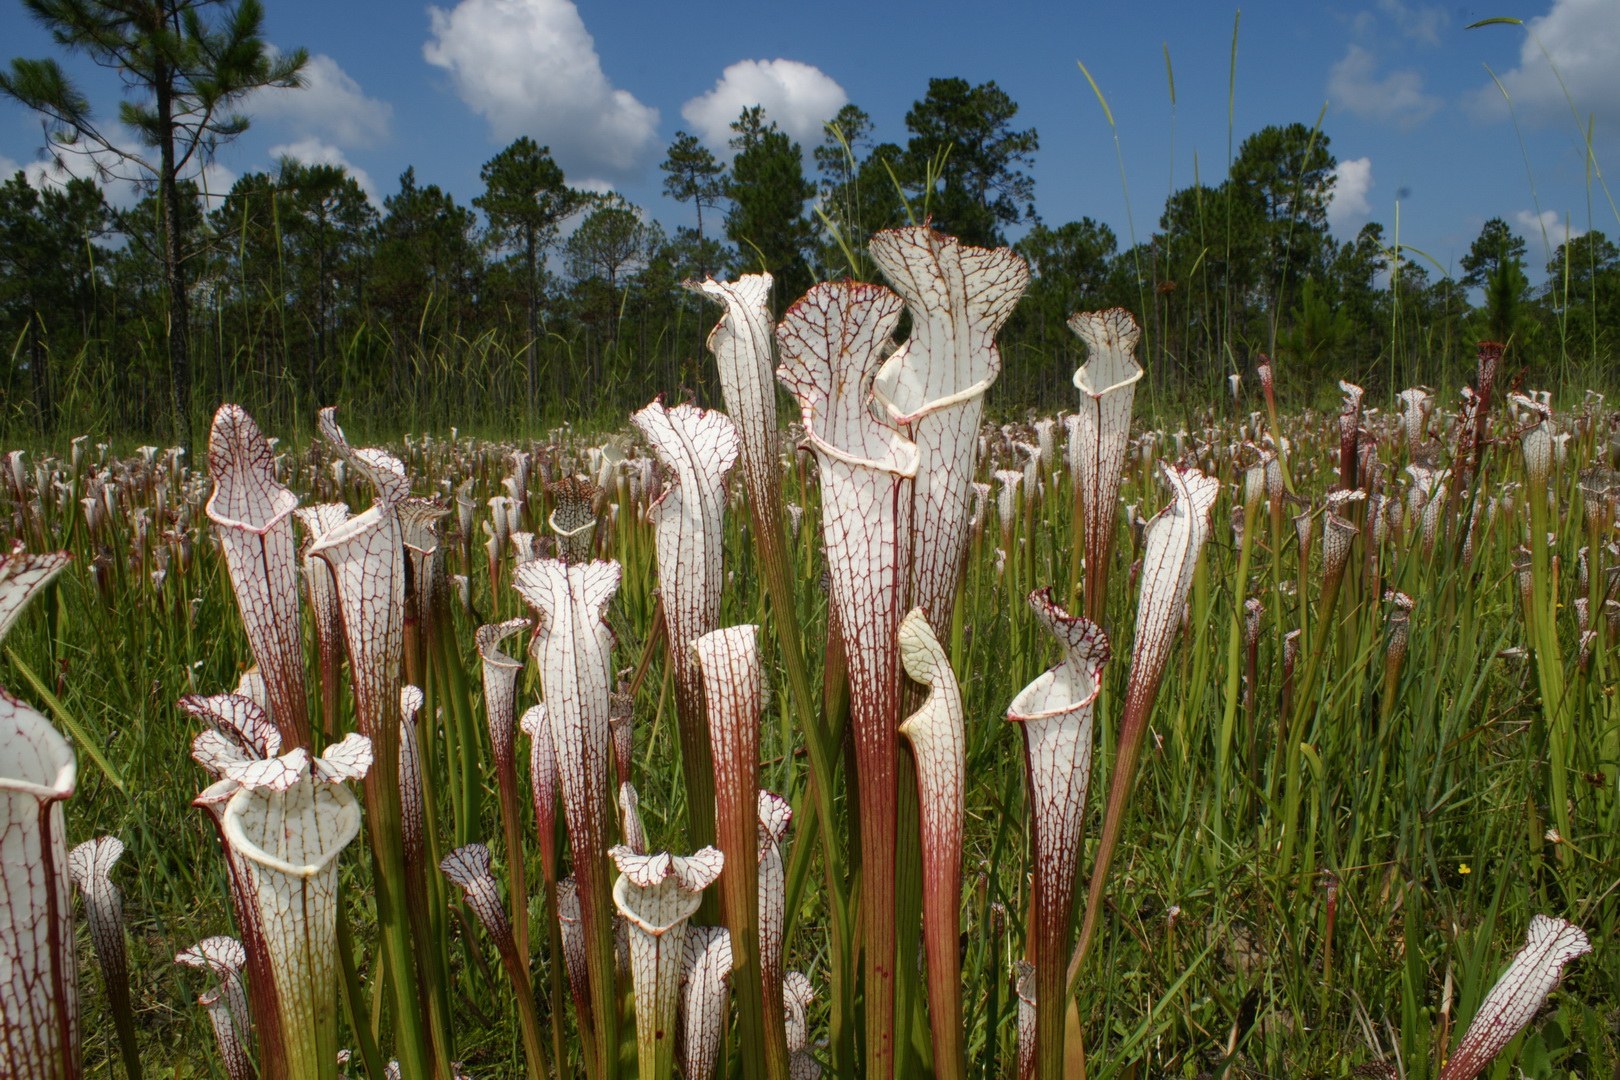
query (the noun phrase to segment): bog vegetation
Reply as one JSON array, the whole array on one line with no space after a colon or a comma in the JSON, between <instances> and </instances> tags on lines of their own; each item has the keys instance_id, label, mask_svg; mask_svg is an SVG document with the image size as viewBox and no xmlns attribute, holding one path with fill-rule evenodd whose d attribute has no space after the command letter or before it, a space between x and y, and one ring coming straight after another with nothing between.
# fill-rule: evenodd
<instances>
[{"instance_id":1,"label":"bog vegetation","mask_svg":"<svg viewBox=\"0 0 1620 1080\"><path fill-rule=\"evenodd\" d=\"M1223 183L1173 193L1149 238L1124 246L1098 222L1039 223L1026 171L1039 141L996 85L936 79L906 117L907 143L879 143L859 108L840 113L807 178L799 150L757 109L740 115L729 167L682 133L665 160L668 194L695 207L697 226L668 235L624 199L573 192L545 149L522 138L489 161L471 209L408 172L379 211L340 169L286 162L210 201L183 179L185 160L242 130L232 102L296 78L302 54L265 55L252 2L214 26L203 3L171 25L74 22L111 5L39 2L64 45L89 51L172 103L145 116L152 197L115 210L87 180L36 190L21 173L0 188L0 316L10 355L0 493L0 1078L741 1077L1591 1077L1620 1069L1620 872L1620 416L1600 392L1620 322L1620 254L1596 231L1558 249L1545 288L1528 286L1524 242L1490 221L1453 280L1373 224L1343 245L1325 230L1335 162L1320 129L1271 127L1244 140ZM99 138L81 99L49 64L17 63L0 88L46 112L57 135Z\"/></svg>"},{"instance_id":2,"label":"bog vegetation","mask_svg":"<svg viewBox=\"0 0 1620 1080\"><path fill-rule=\"evenodd\" d=\"M60 454L10 455L6 615L43 593L7 642L6 733L8 1052L16 1076L74 1076L79 1054L141 1074L265 1076L410 1075L768 1076L1363 1075L1474 1077L1496 1060L1538 1076L1589 1076L1613 1069L1617 700L1616 415L1596 392L1564 407L1499 385L1500 344L1481 344L1476 375L1455 396L1413 386L1382 410L1347 382L1338 411L1291 410L1268 360L1184 430L1131 429L1138 328L1119 308L1070 320L1087 353L1070 412L1007 427L981 420L998 364L993 334L1028 281L1023 259L916 227L877 234L867 250L891 284L818 284L775 321L764 275L701 286L725 311L710 337L726 412L654 400L605 443L560 429L537 441L414 436L388 450L352 448L329 408L317 443L280 451L238 405L217 411L202 472L178 448L118 457L80 437ZM72 988L79 943L65 881L71 867L102 976ZM780 430L775 380L790 392L798 419Z\"/></svg>"}]
</instances>

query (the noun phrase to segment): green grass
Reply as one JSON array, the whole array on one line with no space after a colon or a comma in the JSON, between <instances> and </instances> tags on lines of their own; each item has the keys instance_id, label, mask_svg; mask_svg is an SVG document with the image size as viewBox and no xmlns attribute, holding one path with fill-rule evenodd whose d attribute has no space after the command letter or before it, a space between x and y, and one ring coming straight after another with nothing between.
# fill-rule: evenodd
<instances>
[{"instance_id":1,"label":"green grass","mask_svg":"<svg viewBox=\"0 0 1620 1080\"><path fill-rule=\"evenodd\" d=\"M1464 564L1456 526L1425 556L1409 528L1378 552L1378 580L1359 539L1331 620L1318 619L1319 554L1301 583L1293 528L1273 536L1263 510L1253 525L1249 581L1237 582L1230 493L1242 478L1226 452L1253 403L1246 398L1232 419L1188 425L1187 453L1228 482L1156 708L1097 943L1079 985L1092 1076L1343 1076L1382 1058L1417 1078L1435 1075L1442 1037L1454 1043L1537 911L1580 922L1595 945L1493 1075L1610 1076L1617 1064L1616 884L1620 882L1620 708L1615 692L1620 656L1606 640L1583 672L1575 662L1575 550L1584 544L1576 471L1610 451L1599 437L1577 433L1556 476L1557 616L1571 737L1555 761L1535 664L1503 652L1536 643L1526 634L1509 561L1528 521L1522 510L1497 516ZM203 935L231 932L223 862L206 818L187 804L206 779L187 754L195 726L173 704L184 693L229 690L250 658L221 559L208 537L198 484L183 505L171 480L169 516L154 513L145 557L134 554L134 508L152 505L154 475L120 462L119 511L92 537L78 506L50 502L19 533L32 549L71 549L75 563L23 619L5 645L43 680L122 778L120 788L80 749L80 790L68 808L70 842L113 832L130 850L114 876L125 889L138 1027L149 1076L219 1077L194 975L170 960ZM1022 952L1027 880L1022 741L1004 716L1012 695L1056 658L1022 598L1046 583L1072 598L1073 497L1062 461L1042 465L1044 493L1004 524L992 503L971 548L950 649L969 713L964 974L970 1076L1012 1076L1016 1004L1009 966ZM455 1053L474 1077L520 1076L523 1058L509 988L482 937L451 918ZM670 675L657 653L636 697L636 777L653 848L687 848ZM654 612L651 537L624 482L610 495L622 505L603 554L624 561L624 584L612 610L619 668L639 662ZM1133 536L1122 523L1106 625L1115 646L1101 699L1088 835L1094 841L1123 699L1135 605ZM405 453L419 494L471 475L481 518L505 471L498 445L462 443ZM1325 638L1296 747L1278 738L1282 633L1304 621ZM813 655L826 637L814 493L789 469L786 500L808 507L790 548L801 577L798 619ZM1334 475L1338 436L1330 415L1284 418L1295 491L1317 500ZM797 795L808 770L777 667L762 741L763 785ZM1253 595L1265 602L1254 698L1223 737L1234 608ZM741 504L728 515L726 624L768 621ZM813 871L788 958L822 990L811 1031L825 1036L828 934ZM457 535L442 544L450 573L467 573L483 622L527 613L504 579L492 592L479 534L466 564ZM122 1075L87 938L80 947L90 1075ZM1522 477L1515 443L1500 412L1482 477L1457 506L1508 494ZM345 857L346 898L369 991L376 938L360 844ZM1415 599L1409 658L1386 700L1384 587ZM1146 518L1167 500L1150 453L1129 464L1121 497ZM310 502L334 497L325 466L289 444L289 484ZM484 840L500 833L487 745L480 748L483 819L457 825ZM1570 790L1566 843L1550 844L1552 769ZM163 531L190 538L189 567L175 538L161 589L150 578ZM0 684L43 708L17 664L0 661ZM471 673L473 621L456 612L456 652ZM1379 429L1394 495L1406 451ZM1281 856L1291 791L1298 830ZM1001 572L995 564L1003 527L1014 538ZM1007 460L996 442L980 478ZM531 821L529 881L540 881Z\"/></svg>"}]
</instances>

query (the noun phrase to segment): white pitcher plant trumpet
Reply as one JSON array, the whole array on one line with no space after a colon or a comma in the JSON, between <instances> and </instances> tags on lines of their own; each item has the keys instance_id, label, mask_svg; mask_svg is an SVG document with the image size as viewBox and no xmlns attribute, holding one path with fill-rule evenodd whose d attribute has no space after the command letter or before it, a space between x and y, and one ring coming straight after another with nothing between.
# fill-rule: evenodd
<instances>
[{"instance_id":1,"label":"white pitcher plant trumpet","mask_svg":"<svg viewBox=\"0 0 1620 1080\"><path fill-rule=\"evenodd\" d=\"M591 1009L583 1024L593 1033L595 1058L603 1076L616 1051L616 998L613 982L613 932L610 892L605 865L611 800L609 790L609 727L612 636L602 614L619 587L620 567L614 562L567 563L557 560L540 560L522 565L514 574L514 587L539 616L538 631L531 644L547 695L546 711L572 853L591 992Z\"/></svg>"},{"instance_id":2,"label":"white pitcher plant trumpet","mask_svg":"<svg viewBox=\"0 0 1620 1080\"><path fill-rule=\"evenodd\" d=\"M691 643L692 666L701 672L702 690L705 696L714 774L716 833L728 870L720 884L721 906L730 935L734 982L738 991L740 1035L745 1058L763 1061L768 1076L785 1080L788 1064L781 1011L780 952L769 967L758 949L749 947L761 938L763 895L759 875L760 837L759 744L763 689L757 626L746 625L711 631Z\"/></svg>"},{"instance_id":3,"label":"white pitcher plant trumpet","mask_svg":"<svg viewBox=\"0 0 1620 1080\"><path fill-rule=\"evenodd\" d=\"M777 375L799 401L807 442L818 458L823 501L822 525L836 622L847 659L861 808L859 818L863 859L861 886L867 1047L865 1076L885 1080L894 1072L895 867L899 705L898 627L903 611L912 533L902 515L911 505L908 486L917 469L916 447L898 430L880 421L870 409L873 376L903 308L899 297L880 286L850 283L817 285L789 310L777 330L782 362Z\"/></svg>"},{"instance_id":4,"label":"white pitcher plant trumpet","mask_svg":"<svg viewBox=\"0 0 1620 1080\"><path fill-rule=\"evenodd\" d=\"M959 958L966 737L964 709L959 688L948 657L921 608L914 608L902 621L898 634L902 662L910 679L929 688L921 705L899 728L910 744L915 758L923 869L923 911L929 984L930 1018L937 1072L942 1077L957 1077L965 1074Z\"/></svg>"},{"instance_id":5,"label":"white pitcher plant trumpet","mask_svg":"<svg viewBox=\"0 0 1620 1080\"><path fill-rule=\"evenodd\" d=\"M621 873L613 889L614 903L629 925L631 966L635 991L638 1064L640 1080L665 1080L673 1068L679 982L686 963L685 941L687 921L699 910L702 891L719 877L726 861L721 852L711 846L684 858L664 852L641 856L623 847L616 847L610 852Z\"/></svg>"},{"instance_id":6,"label":"white pitcher plant trumpet","mask_svg":"<svg viewBox=\"0 0 1620 1080\"><path fill-rule=\"evenodd\" d=\"M1199 558L1210 533L1210 512L1219 493L1219 482L1193 468L1162 465L1163 474L1173 493L1172 501L1147 525L1140 574L1140 594L1124 710L1101 836L1092 869L1082 931L1068 974L1071 987L1094 934L1109 869L1119 838L1149 716L1175 640L1179 633Z\"/></svg>"},{"instance_id":7,"label":"white pitcher plant trumpet","mask_svg":"<svg viewBox=\"0 0 1620 1080\"><path fill-rule=\"evenodd\" d=\"M1472 1080L1500 1053L1536 1014L1558 983L1565 965L1591 951L1590 941L1580 928L1564 920L1537 913L1531 920L1525 946L1516 954L1510 965L1486 996L1458 1046L1441 1071L1438 1080Z\"/></svg>"},{"instance_id":8,"label":"white pitcher plant trumpet","mask_svg":"<svg viewBox=\"0 0 1620 1080\"><path fill-rule=\"evenodd\" d=\"M269 710L289 746L309 746L310 734L299 615L299 566L292 517L299 498L276 480L272 451L252 418L238 406L226 404L216 412L210 437L209 468L215 486L206 508L224 552L248 640L265 680L270 700Z\"/></svg>"},{"instance_id":9,"label":"white pitcher plant trumpet","mask_svg":"<svg viewBox=\"0 0 1620 1080\"><path fill-rule=\"evenodd\" d=\"M725 927L689 926L686 932L678 1018L680 1025L679 1057L682 1077L686 1080L710 1080L722 1053L726 1030L726 1018L733 961L729 932Z\"/></svg>"},{"instance_id":10,"label":"white pitcher plant trumpet","mask_svg":"<svg viewBox=\"0 0 1620 1080\"><path fill-rule=\"evenodd\" d=\"M1070 442L1072 463L1078 468L1075 480L1077 516L1083 524L1085 562L1084 611L1092 621L1101 621L1105 611L1108 568L1115 530L1119 489L1126 453L1136 384L1145 374L1133 355L1141 333L1133 317L1126 311L1118 308L1072 315L1067 324L1087 347L1087 361L1072 377L1082 396Z\"/></svg>"},{"instance_id":11,"label":"white pitcher plant trumpet","mask_svg":"<svg viewBox=\"0 0 1620 1080\"><path fill-rule=\"evenodd\" d=\"M718 628L724 573L722 559L727 476L739 454L738 430L725 415L683 403L669 409L657 400L631 417L674 480L647 512L654 528L661 597L671 656L676 657L674 677L683 774L688 794L688 830L693 843L708 844L715 836L713 780L719 761L711 759L709 733L705 728L704 698L698 670L686 659L696 640Z\"/></svg>"},{"instance_id":12,"label":"white pitcher plant trumpet","mask_svg":"<svg viewBox=\"0 0 1620 1080\"><path fill-rule=\"evenodd\" d=\"M1021 725L1025 744L1034 886L1031 904L1036 1021L1033 1077L1054 1080L1064 1075L1064 1021L1073 893L1093 748L1093 714L1103 668L1110 657L1110 644L1100 627L1088 619L1071 615L1054 601L1048 588L1028 597L1038 620L1058 641L1063 650L1062 660L1023 689L1010 704L1007 718Z\"/></svg>"},{"instance_id":13,"label":"white pitcher plant trumpet","mask_svg":"<svg viewBox=\"0 0 1620 1080\"><path fill-rule=\"evenodd\" d=\"M239 940L227 936L213 936L176 955L175 964L213 973L218 981L198 997L198 1004L204 1008L214 1034L221 1061L229 1080L257 1080L252 1054L252 1020L242 979L242 973L247 963L247 953Z\"/></svg>"},{"instance_id":14,"label":"white pitcher plant trumpet","mask_svg":"<svg viewBox=\"0 0 1620 1080\"><path fill-rule=\"evenodd\" d=\"M224 807L220 829L237 869L231 881L238 893L237 907L254 921L248 948L263 948L270 987L253 986L260 1024L265 1025L262 1007L273 1007L280 1046L272 1051L261 1036L261 1053L267 1062L278 1059L275 1074L294 1080L331 1080L336 1077L337 1031L336 983L337 859L360 829L360 805L341 781L362 777L371 767L370 742L357 734L333 749L341 752L313 761L302 748L234 770L237 788Z\"/></svg>"},{"instance_id":15,"label":"white pitcher plant trumpet","mask_svg":"<svg viewBox=\"0 0 1620 1080\"><path fill-rule=\"evenodd\" d=\"M76 756L67 742L43 716L0 689L0 896L6 901L0 905L0 1063L17 1075L49 1080L71 1080L79 1075L78 1008L67 853L62 804L76 792ZM25 554L20 544L0 560L0 639L12 628L25 604L58 575L68 562L67 554Z\"/></svg>"}]
</instances>

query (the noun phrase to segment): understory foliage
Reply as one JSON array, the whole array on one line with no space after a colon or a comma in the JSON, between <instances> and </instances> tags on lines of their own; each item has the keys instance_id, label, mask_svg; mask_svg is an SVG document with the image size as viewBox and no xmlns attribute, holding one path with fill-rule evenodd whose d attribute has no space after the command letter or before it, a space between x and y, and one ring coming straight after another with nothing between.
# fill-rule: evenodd
<instances>
[{"instance_id":1,"label":"understory foliage","mask_svg":"<svg viewBox=\"0 0 1620 1080\"><path fill-rule=\"evenodd\" d=\"M52 189L33 172L0 179L0 435L38 440L93 429L167 438L176 336L182 336L195 432L219 402L240 402L266 425L307 439L315 409L338 399L377 433L477 426L481 434L581 420L612 424L659 392L692 391L708 406L720 391L701 353L710 315L679 283L688 278L770 272L777 316L815 280L881 280L860 241L877 230L928 221L979 246L1015 241L1034 279L1003 329L999 409L1055 411L1065 405L1066 318L1074 311L1122 306L1138 314L1154 403L1169 409L1216 392L1254 350L1277 356L1287 372L1329 365L1376 392L1461 381L1472 340L1504 340L1535 382L1609 379L1620 338L1620 257L1612 237L1593 229L1562 245L1491 218L1454 271L1403 245L1397 231L1375 220L1346 237L1328 229L1336 163L1328 132L1297 123L1264 127L1240 141L1226 178L1174 190L1125 236L1093 218L1041 220L1031 173L1040 138L997 84L937 78L905 114L905 133L881 132L857 105L842 108L819 145L800 147L758 106L732 123L730 164L688 132L677 133L662 164L674 208L642 206L572 188L547 148L521 137L482 165L479 192L461 196L408 167L390 190L370 191L341 166L286 159L213 192L182 178L167 201L148 191L129 206L83 178ZM172 228L186 304L174 307L162 257Z\"/></svg>"},{"instance_id":2,"label":"understory foliage","mask_svg":"<svg viewBox=\"0 0 1620 1080\"><path fill-rule=\"evenodd\" d=\"M313 440L276 439L236 404L215 414L205 468L176 447L120 455L87 437L3 461L3 539L24 547L0 563L0 790L5 810L7 911L46 911L50 950L0 918L1 1076L82 1074L259 1077L768 1077L1353 1076L1607 1076L1616 1068L1620 838L1620 417L1601 397L1506 386L1500 343L1469 348L1467 385L1369 393L1349 380L1327 413L1290 399L1290 373L1259 352L1176 426L1132 422L1134 396L1154 363L1128 310L1080 311L1067 321L1085 353L1061 411L1008 426L986 419L1004 363L997 337L1031 282L1023 256L916 226L877 233L862 250L878 281L816 284L777 315L767 274L698 282L720 409L658 397L606 436L564 428L505 442L436 431L358 448L324 408ZM72 937L63 843L103 835L71 859L84 913ZM58 1022L42 1040L13 1020L14 990Z\"/></svg>"}]
</instances>

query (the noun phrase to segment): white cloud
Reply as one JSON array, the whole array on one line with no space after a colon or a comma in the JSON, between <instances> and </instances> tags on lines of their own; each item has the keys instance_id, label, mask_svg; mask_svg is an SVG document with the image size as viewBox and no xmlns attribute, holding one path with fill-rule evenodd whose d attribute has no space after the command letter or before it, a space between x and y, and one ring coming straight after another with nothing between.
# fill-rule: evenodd
<instances>
[{"instance_id":1,"label":"white cloud","mask_svg":"<svg viewBox=\"0 0 1620 1080\"><path fill-rule=\"evenodd\" d=\"M22 167L29 184L35 188L59 188L72 180L95 180L110 205L124 209L133 206L152 190L152 177L137 165L109 151L63 152L46 159L33 160ZM217 204L237 181L237 174L217 162L210 162L200 170L190 167L182 179L194 181L209 208ZM116 128L108 133L110 138L120 139L122 146L135 146L139 143L129 131Z\"/></svg>"},{"instance_id":2,"label":"white cloud","mask_svg":"<svg viewBox=\"0 0 1620 1080\"><path fill-rule=\"evenodd\" d=\"M270 148L269 155L276 160L287 157L306 165L322 164L341 167L352 177L372 204L380 207L381 200L370 176L365 170L353 164L340 149L313 137L307 137L291 143L277 145Z\"/></svg>"},{"instance_id":3,"label":"white cloud","mask_svg":"<svg viewBox=\"0 0 1620 1080\"><path fill-rule=\"evenodd\" d=\"M1440 44L1440 33L1448 21L1446 13L1442 8L1416 4L1409 4L1401 0L1379 0L1378 6L1381 11L1392 19L1403 34L1408 37L1426 44L1436 45Z\"/></svg>"},{"instance_id":4,"label":"white cloud","mask_svg":"<svg viewBox=\"0 0 1620 1080\"><path fill-rule=\"evenodd\" d=\"M389 103L366 95L357 82L328 55L314 54L301 72L305 86L296 89L268 88L256 92L244 110L253 116L275 122L292 131L307 133L350 147L371 147L388 139L393 109Z\"/></svg>"},{"instance_id":5,"label":"white cloud","mask_svg":"<svg viewBox=\"0 0 1620 1080\"><path fill-rule=\"evenodd\" d=\"M1539 243L1550 256L1551 251L1561 245L1586 234L1587 230L1567 224L1565 216L1553 210L1543 210L1539 214L1527 209L1515 213L1514 220L1522 233L1534 243Z\"/></svg>"},{"instance_id":6,"label":"white cloud","mask_svg":"<svg viewBox=\"0 0 1620 1080\"><path fill-rule=\"evenodd\" d=\"M1380 78L1377 73L1377 62L1371 51L1352 43L1344 57L1330 69L1327 88L1328 95L1335 104L1364 119L1392 123L1404 129L1410 129L1422 123L1440 107L1441 99L1423 92L1421 75L1415 70L1393 71Z\"/></svg>"},{"instance_id":7,"label":"white cloud","mask_svg":"<svg viewBox=\"0 0 1620 1080\"><path fill-rule=\"evenodd\" d=\"M592 38L572 0L463 0L452 10L430 7L432 36L423 49L425 60L450 72L456 91L465 104L488 120L493 137L505 142L525 133L548 147L573 182L585 176L629 176L656 150L658 112L612 84L603 71Z\"/></svg>"},{"instance_id":8,"label":"white cloud","mask_svg":"<svg viewBox=\"0 0 1620 1080\"><path fill-rule=\"evenodd\" d=\"M1332 230L1342 232L1357 227L1371 217L1372 209L1367 195L1373 186L1372 165L1369 156L1339 162L1334 171L1335 181L1327 211L1328 224Z\"/></svg>"},{"instance_id":9,"label":"white cloud","mask_svg":"<svg viewBox=\"0 0 1620 1080\"><path fill-rule=\"evenodd\" d=\"M1554 0L1547 14L1528 20L1518 65L1499 76L1519 116L1537 122L1574 122L1577 114L1583 127L1588 114L1594 115L1598 128L1620 134L1620 21L1614 0ZM1486 83L1475 92L1470 103L1476 115L1493 119L1507 117L1507 103L1494 83Z\"/></svg>"},{"instance_id":10,"label":"white cloud","mask_svg":"<svg viewBox=\"0 0 1620 1080\"><path fill-rule=\"evenodd\" d=\"M782 131L806 148L821 142L824 121L831 119L849 98L838 83L816 67L797 61L778 59L766 61L746 60L729 65L711 90L684 103L681 115L692 125L702 140L714 150L729 153L730 125L747 106L762 106L768 119L775 121Z\"/></svg>"}]
</instances>

